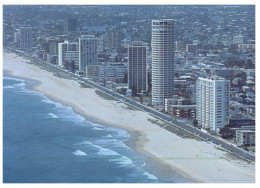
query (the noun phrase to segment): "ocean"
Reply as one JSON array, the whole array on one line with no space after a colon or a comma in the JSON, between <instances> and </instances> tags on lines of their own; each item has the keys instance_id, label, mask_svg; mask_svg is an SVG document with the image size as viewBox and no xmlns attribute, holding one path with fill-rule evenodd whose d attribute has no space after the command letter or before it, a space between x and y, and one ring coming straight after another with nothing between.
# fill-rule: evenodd
<instances>
[{"instance_id":1,"label":"ocean","mask_svg":"<svg viewBox=\"0 0 260 188\"><path fill-rule=\"evenodd\" d=\"M132 136L127 131L117 128L94 123L79 114L75 113L72 108L47 97L43 94L33 90L33 86L38 83L35 81L16 78L4 72L3 81L3 182L6 183L186 183L191 181L184 178L179 174L173 175L174 179L168 179L156 174L156 169L151 165L152 161L149 157L134 150L128 143Z\"/></svg>"}]
</instances>

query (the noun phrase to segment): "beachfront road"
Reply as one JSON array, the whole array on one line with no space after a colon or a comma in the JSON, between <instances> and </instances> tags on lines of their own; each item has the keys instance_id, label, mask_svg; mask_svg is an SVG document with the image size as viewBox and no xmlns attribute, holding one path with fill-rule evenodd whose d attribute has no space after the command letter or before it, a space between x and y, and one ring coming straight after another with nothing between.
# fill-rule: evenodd
<instances>
[{"instance_id":1,"label":"beachfront road","mask_svg":"<svg viewBox=\"0 0 260 188\"><path fill-rule=\"evenodd\" d=\"M201 130L194 127L181 122L175 120L171 117L159 112L152 108L141 104L134 101L122 95L112 91L105 87L99 85L87 79L74 74L55 65L46 62L42 60L22 52L17 52L16 50L8 49L10 50L29 59L33 61L37 64L46 68L52 71L53 72L57 72L63 75L80 82L84 83L105 93L125 103L141 110L145 111L158 118L168 123L173 126L175 126L204 140L207 141L211 142L232 153L240 157L251 161L255 161L255 156L244 150L233 145L225 140L220 138L201 131Z\"/></svg>"}]
</instances>

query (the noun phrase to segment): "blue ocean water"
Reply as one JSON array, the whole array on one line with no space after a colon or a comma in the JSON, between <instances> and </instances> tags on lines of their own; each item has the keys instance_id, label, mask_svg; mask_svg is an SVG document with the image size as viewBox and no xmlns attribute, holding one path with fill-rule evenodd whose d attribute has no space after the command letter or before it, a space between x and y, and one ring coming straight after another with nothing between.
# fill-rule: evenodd
<instances>
[{"instance_id":1,"label":"blue ocean water","mask_svg":"<svg viewBox=\"0 0 260 188\"><path fill-rule=\"evenodd\" d=\"M41 93L32 89L36 82L29 80L18 79L4 73L3 84L3 182L6 183L153 183L176 182L191 182L176 174L176 180L170 179L160 178L149 171L148 157L135 151L135 150L124 143L132 136L125 131L121 129L93 123L89 121L82 116L74 112L72 108L50 99Z\"/></svg>"}]
</instances>

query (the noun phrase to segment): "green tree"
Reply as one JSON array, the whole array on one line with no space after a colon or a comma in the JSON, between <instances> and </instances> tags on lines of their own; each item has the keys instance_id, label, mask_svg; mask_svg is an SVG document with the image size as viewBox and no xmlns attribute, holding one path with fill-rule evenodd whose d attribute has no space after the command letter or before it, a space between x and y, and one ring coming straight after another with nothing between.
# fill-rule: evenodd
<instances>
[{"instance_id":1,"label":"green tree","mask_svg":"<svg viewBox=\"0 0 260 188\"><path fill-rule=\"evenodd\" d=\"M220 136L223 138L230 138L231 136L231 131L229 127L225 126L226 127L221 128L219 132Z\"/></svg>"},{"instance_id":2,"label":"green tree","mask_svg":"<svg viewBox=\"0 0 260 188\"><path fill-rule=\"evenodd\" d=\"M144 101L142 96L141 95L139 101L142 105L143 104L143 100Z\"/></svg>"},{"instance_id":3,"label":"green tree","mask_svg":"<svg viewBox=\"0 0 260 188\"><path fill-rule=\"evenodd\" d=\"M193 121L193 124L195 127L198 126L198 122L195 118Z\"/></svg>"}]
</instances>

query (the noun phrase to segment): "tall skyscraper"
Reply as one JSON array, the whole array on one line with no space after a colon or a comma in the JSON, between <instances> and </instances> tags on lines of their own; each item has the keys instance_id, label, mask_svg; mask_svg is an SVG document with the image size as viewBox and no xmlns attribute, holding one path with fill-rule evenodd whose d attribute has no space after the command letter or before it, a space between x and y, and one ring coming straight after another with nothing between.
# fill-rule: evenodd
<instances>
[{"instance_id":1,"label":"tall skyscraper","mask_svg":"<svg viewBox=\"0 0 260 188\"><path fill-rule=\"evenodd\" d=\"M110 29L112 30L108 30L107 33L107 48L110 49L120 49L121 47L121 36L120 32L114 29Z\"/></svg>"},{"instance_id":2,"label":"tall skyscraper","mask_svg":"<svg viewBox=\"0 0 260 188\"><path fill-rule=\"evenodd\" d=\"M198 78L196 88L196 116L198 121L198 125L202 126L204 128L209 129L215 131L219 128L222 128L226 124L229 117L229 111L230 89L230 81L220 77L216 77L209 78Z\"/></svg>"},{"instance_id":3,"label":"tall skyscraper","mask_svg":"<svg viewBox=\"0 0 260 188\"><path fill-rule=\"evenodd\" d=\"M29 48L33 47L32 31L32 27L21 27L19 31L20 41L19 39L20 45L20 49L31 49Z\"/></svg>"},{"instance_id":4,"label":"tall skyscraper","mask_svg":"<svg viewBox=\"0 0 260 188\"><path fill-rule=\"evenodd\" d=\"M77 30L77 19L71 18L67 19L65 19L64 22L64 34L68 34L66 35L73 33L71 32L76 32Z\"/></svg>"},{"instance_id":5,"label":"tall skyscraper","mask_svg":"<svg viewBox=\"0 0 260 188\"><path fill-rule=\"evenodd\" d=\"M157 20L152 20L152 39L151 43L152 51L152 103L156 108L163 109L166 98L172 98L174 94L174 19L159 19Z\"/></svg>"},{"instance_id":6,"label":"tall skyscraper","mask_svg":"<svg viewBox=\"0 0 260 188\"><path fill-rule=\"evenodd\" d=\"M128 47L128 89L132 89L132 93L142 93L148 90L148 85L147 80L148 82L147 73L147 46L143 45L143 42L139 42L135 41Z\"/></svg>"},{"instance_id":7,"label":"tall skyscraper","mask_svg":"<svg viewBox=\"0 0 260 188\"><path fill-rule=\"evenodd\" d=\"M98 61L97 45L97 41L98 42L96 37L92 35L82 35L79 39L79 67L80 71L86 72L86 69L87 65L97 65Z\"/></svg>"}]
</instances>

